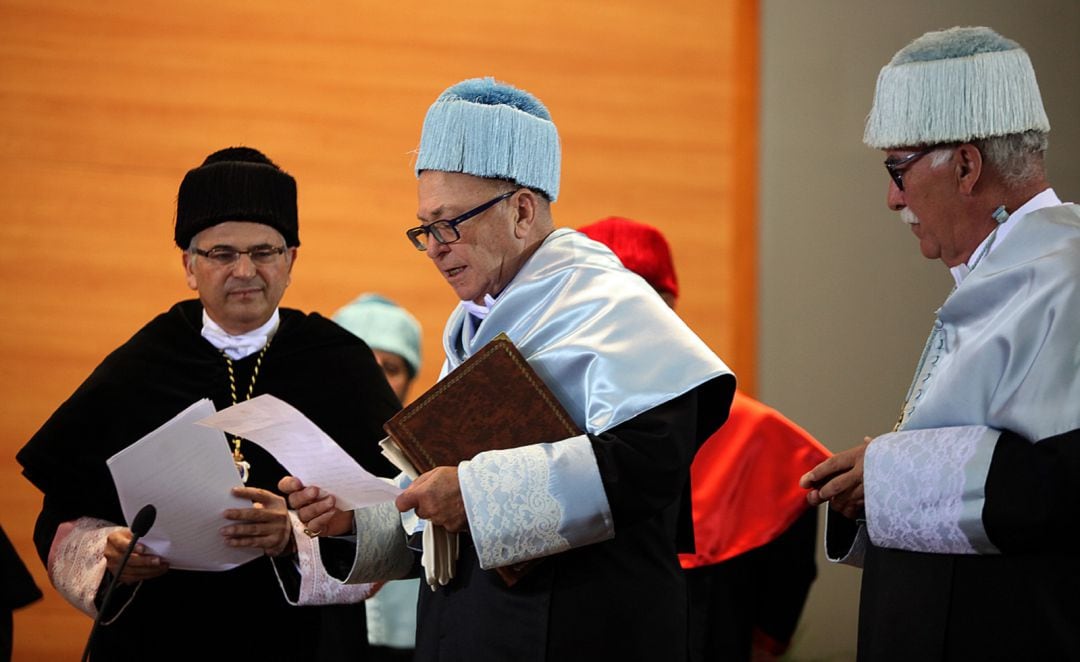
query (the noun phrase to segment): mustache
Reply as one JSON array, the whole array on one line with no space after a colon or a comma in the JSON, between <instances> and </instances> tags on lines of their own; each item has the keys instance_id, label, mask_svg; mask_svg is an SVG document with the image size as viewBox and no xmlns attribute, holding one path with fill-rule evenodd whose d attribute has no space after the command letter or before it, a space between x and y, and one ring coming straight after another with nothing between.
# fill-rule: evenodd
<instances>
[{"instance_id":1,"label":"mustache","mask_svg":"<svg viewBox=\"0 0 1080 662\"><path fill-rule=\"evenodd\" d=\"M243 280L230 278L225 285L225 291L227 294L237 291L252 289L265 289L266 285L262 279L257 277L249 280Z\"/></svg>"},{"instance_id":2,"label":"mustache","mask_svg":"<svg viewBox=\"0 0 1080 662\"><path fill-rule=\"evenodd\" d=\"M916 214L906 207L902 208L900 211L900 217L903 222L910 225L921 223Z\"/></svg>"}]
</instances>

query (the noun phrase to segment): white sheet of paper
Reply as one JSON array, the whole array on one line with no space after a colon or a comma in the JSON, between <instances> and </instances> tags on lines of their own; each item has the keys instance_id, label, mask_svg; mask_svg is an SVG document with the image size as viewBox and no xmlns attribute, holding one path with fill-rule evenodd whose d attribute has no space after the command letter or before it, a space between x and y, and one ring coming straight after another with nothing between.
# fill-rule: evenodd
<instances>
[{"instance_id":1,"label":"white sheet of paper","mask_svg":"<svg viewBox=\"0 0 1080 662\"><path fill-rule=\"evenodd\" d=\"M154 504L158 515L149 532L141 541L152 553L164 557L173 569L216 571L230 569L263 555L259 549L228 547L218 529L233 522L222 517L226 508L251 508L252 502L232 495L230 489L243 486L223 434L195 423L216 411L208 398L195 403L166 423L110 458L107 463L114 480L124 514L129 523L144 504Z\"/></svg>"},{"instance_id":2,"label":"white sheet of paper","mask_svg":"<svg viewBox=\"0 0 1080 662\"><path fill-rule=\"evenodd\" d=\"M362 467L323 431L299 411L287 403L269 394L264 394L225 409L202 420L200 424L237 435L260 445L294 476L306 485L315 485L335 495L338 507L343 510L365 507L393 500L402 490L395 485L373 475Z\"/></svg>"}]
</instances>

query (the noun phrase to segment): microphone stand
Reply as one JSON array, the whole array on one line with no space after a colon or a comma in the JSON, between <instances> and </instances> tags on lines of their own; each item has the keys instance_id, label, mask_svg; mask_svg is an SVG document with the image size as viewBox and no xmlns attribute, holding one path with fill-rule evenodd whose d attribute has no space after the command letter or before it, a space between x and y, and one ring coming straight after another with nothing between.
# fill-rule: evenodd
<instances>
[{"instance_id":1,"label":"microphone stand","mask_svg":"<svg viewBox=\"0 0 1080 662\"><path fill-rule=\"evenodd\" d=\"M139 539L146 535L156 519L156 508L152 505L147 503L135 516L131 524L132 539L118 567L116 575L111 578L100 608L96 616L89 636L81 658L81 662L88 662L91 648L98 632L103 615L106 611L119 580Z\"/></svg>"}]
</instances>

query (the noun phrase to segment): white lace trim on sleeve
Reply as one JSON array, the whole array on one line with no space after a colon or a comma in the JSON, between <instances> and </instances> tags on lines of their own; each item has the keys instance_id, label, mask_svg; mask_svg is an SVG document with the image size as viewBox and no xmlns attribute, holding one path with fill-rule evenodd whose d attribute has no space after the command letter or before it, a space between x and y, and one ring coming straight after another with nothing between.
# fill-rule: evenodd
<instances>
[{"instance_id":1,"label":"white lace trim on sleeve","mask_svg":"<svg viewBox=\"0 0 1080 662\"><path fill-rule=\"evenodd\" d=\"M109 533L125 528L105 520L87 517L82 517L76 520L62 523L58 528L51 545L47 565L48 574L52 584L67 601L92 618L96 617L97 611L94 601L106 570L104 551ZM127 603L116 612L117 617L123 610Z\"/></svg>"},{"instance_id":2,"label":"white lace trim on sleeve","mask_svg":"<svg viewBox=\"0 0 1080 662\"><path fill-rule=\"evenodd\" d=\"M869 445L865 458L865 505L870 538L876 546L922 552L954 554L982 554L999 553L989 540L982 523L982 512L985 501L985 484L999 432L985 426L961 426L895 432L880 436Z\"/></svg>"},{"instance_id":3,"label":"white lace trim on sleeve","mask_svg":"<svg viewBox=\"0 0 1080 662\"><path fill-rule=\"evenodd\" d=\"M487 569L509 565L609 539L614 536L614 527L609 505L589 438L585 434L557 442L483 453L459 465L459 478L470 529L481 567Z\"/></svg>"},{"instance_id":4,"label":"white lace trim on sleeve","mask_svg":"<svg viewBox=\"0 0 1080 662\"><path fill-rule=\"evenodd\" d=\"M299 595L295 601L291 599L288 592L282 583L282 591L289 603L298 606L357 603L368 598L377 590L378 586L372 583L346 584L328 574L323 566L319 552L319 538L310 537L304 533L304 526L295 513L290 511L289 515L293 530L293 536L297 549L297 563L301 579ZM275 574L278 569L275 563ZM278 580L281 585L280 575Z\"/></svg>"}]
</instances>

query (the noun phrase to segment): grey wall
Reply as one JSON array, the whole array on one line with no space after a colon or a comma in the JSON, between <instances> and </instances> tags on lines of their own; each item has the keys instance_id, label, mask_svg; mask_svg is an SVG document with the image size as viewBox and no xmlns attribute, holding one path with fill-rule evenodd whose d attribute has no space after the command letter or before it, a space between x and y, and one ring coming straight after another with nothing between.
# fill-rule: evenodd
<instances>
[{"instance_id":1,"label":"grey wall","mask_svg":"<svg viewBox=\"0 0 1080 662\"><path fill-rule=\"evenodd\" d=\"M892 426L935 311L953 284L943 264L922 259L912 234L885 205L887 181L882 154L864 147L860 141L878 70L901 47L925 31L959 25L988 25L1025 46L1034 62L1052 127L1048 163L1050 179L1062 200L1080 202L1080 89L1080 3L1076 0L998 0L863 2L852 0L762 0L761 294L760 397L808 429L834 451L850 448L867 435L881 434ZM801 660L845 660L854 658L859 570L830 566L819 557L819 575L789 657Z\"/></svg>"}]
</instances>

